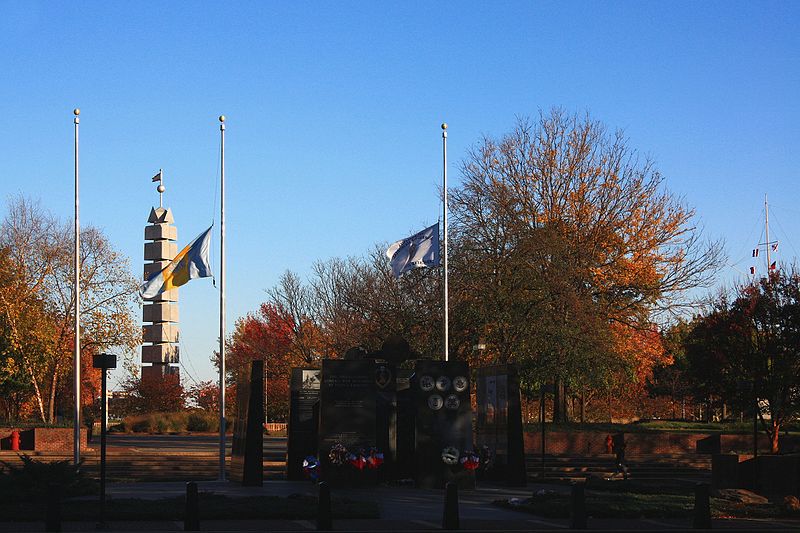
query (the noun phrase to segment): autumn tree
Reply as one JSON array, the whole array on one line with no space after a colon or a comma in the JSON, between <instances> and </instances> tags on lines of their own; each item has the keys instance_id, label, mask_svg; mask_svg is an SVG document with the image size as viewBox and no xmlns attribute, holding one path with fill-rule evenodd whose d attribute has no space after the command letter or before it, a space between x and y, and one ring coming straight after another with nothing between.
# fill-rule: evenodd
<instances>
[{"instance_id":1,"label":"autumn tree","mask_svg":"<svg viewBox=\"0 0 800 533\"><path fill-rule=\"evenodd\" d=\"M197 408L212 413L219 413L219 387L217 383L210 381L201 381L190 388L188 395L188 400Z\"/></svg>"},{"instance_id":2,"label":"autumn tree","mask_svg":"<svg viewBox=\"0 0 800 533\"><path fill-rule=\"evenodd\" d=\"M692 405L698 389L693 379L687 354L686 341L692 330L694 323L680 319L662 332L662 344L668 359L654 368L652 375L647 378L648 393L653 397L661 397L668 398L670 403L670 418L678 418L685 419L687 404Z\"/></svg>"},{"instance_id":3,"label":"autumn tree","mask_svg":"<svg viewBox=\"0 0 800 533\"><path fill-rule=\"evenodd\" d=\"M71 229L36 203L21 197L9 201L6 215L0 226L0 248L7 250L8 265L13 274L0 291L0 302L11 345L32 387L37 410L42 421L53 423L58 403L68 404L71 387L65 387L72 374L72 354L74 350L74 319L75 311L72 279L74 270ZM112 347L134 350L140 340L140 330L133 314L137 282L130 271L127 259L115 251L103 234L95 228L88 227L81 230L80 260L81 264L81 281L82 365L94 353ZM82 376L88 386L97 376L90 372Z\"/></svg>"},{"instance_id":4,"label":"autumn tree","mask_svg":"<svg viewBox=\"0 0 800 533\"><path fill-rule=\"evenodd\" d=\"M534 121L520 120L512 132L498 140L486 138L471 150L462 164L463 183L452 192L454 254L451 277L460 311L461 328L482 332L496 362L520 361L527 383L533 386L553 378L557 385L556 419L563 419L564 387L601 386L624 375L632 383L665 357L653 318L660 312L673 312L685 303L688 290L708 286L722 259L720 245L703 241L692 210L664 188L664 179L650 160L640 159L621 133L609 134L604 125L590 119L556 110ZM626 350L631 341L648 348L643 351ZM461 353L469 351L469 344L460 346Z\"/></svg>"},{"instance_id":5,"label":"autumn tree","mask_svg":"<svg viewBox=\"0 0 800 533\"><path fill-rule=\"evenodd\" d=\"M719 298L708 312L697 319L685 343L693 379L705 394L723 398L739 409L752 411L756 397L759 401L758 417L770 440L773 453L778 453L780 446L780 431L784 424L800 412L800 273L793 267L788 270L782 268L761 279L737 288L732 302L726 297Z\"/></svg>"},{"instance_id":6,"label":"autumn tree","mask_svg":"<svg viewBox=\"0 0 800 533\"><path fill-rule=\"evenodd\" d=\"M129 376L122 384L122 390L125 394L123 398L117 402L117 413L122 415L141 414L160 412L176 412L184 409L188 394L183 387L177 374L167 374L161 379L142 379L136 376Z\"/></svg>"},{"instance_id":7,"label":"autumn tree","mask_svg":"<svg viewBox=\"0 0 800 533\"><path fill-rule=\"evenodd\" d=\"M291 350L294 322L285 312L272 305L263 303L257 313L251 313L236 321L235 330L227 342L226 359L226 367L232 392L230 406L235 404L235 393L239 388L247 383L251 361L261 359L265 361L265 396L269 419L285 419L288 415L290 368L303 364L301 359L294 358Z\"/></svg>"}]
</instances>

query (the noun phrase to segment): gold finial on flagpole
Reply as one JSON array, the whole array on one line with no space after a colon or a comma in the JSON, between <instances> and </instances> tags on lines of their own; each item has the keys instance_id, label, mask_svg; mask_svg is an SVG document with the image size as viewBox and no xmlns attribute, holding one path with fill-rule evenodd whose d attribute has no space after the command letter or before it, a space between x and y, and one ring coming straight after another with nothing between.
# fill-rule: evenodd
<instances>
[{"instance_id":1,"label":"gold finial on flagpole","mask_svg":"<svg viewBox=\"0 0 800 533\"><path fill-rule=\"evenodd\" d=\"M448 126L447 123L442 123L441 128L443 130L447 130Z\"/></svg>"}]
</instances>

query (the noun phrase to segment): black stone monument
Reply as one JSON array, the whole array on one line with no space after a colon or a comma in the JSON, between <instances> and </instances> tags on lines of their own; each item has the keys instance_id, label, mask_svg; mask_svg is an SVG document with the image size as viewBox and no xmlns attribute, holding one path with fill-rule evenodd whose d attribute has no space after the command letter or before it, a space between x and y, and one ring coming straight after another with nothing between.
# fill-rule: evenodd
<instances>
[{"instance_id":1,"label":"black stone monument","mask_svg":"<svg viewBox=\"0 0 800 533\"><path fill-rule=\"evenodd\" d=\"M415 480L418 488L443 488L446 483L453 481L461 488L474 488L475 482L474 472L465 468L460 460L468 452L473 452L469 369L467 363L462 361L451 361L417 360L415 367L415 374L411 384L416 403L415 446L416 469Z\"/></svg>"},{"instance_id":2,"label":"black stone monument","mask_svg":"<svg viewBox=\"0 0 800 533\"><path fill-rule=\"evenodd\" d=\"M331 460L331 451L336 445L343 446L350 453L366 452L377 446L376 401L376 362L370 359L359 360L323 360L322 365L322 378L320 392L320 419L318 444L320 464L323 478L333 485L360 485L373 483L377 480L375 471L366 468L359 470L346 462Z\"/></svg>"},{"instance_id":3,"label":"black stone monument","mask_svg":"<svg viewBox=\"0 0 800 533\"><path fill-rule=\"evenodd\" d=\"M263 486L263 434L264 412L264 360L256 360L251 362L250 374L243 377L237 384L237 416L234 426L231 461L231 479L245 486Z\"/></svg>"},{"instance_id":4,"label":"black stone monument","mask_svg":"<svg viewBox=\"0 0 800 533\"><path fill-rule=\"evenodd\" d=\"M518 374L515 365L500 365L478 369L476 387L477 406L476 421L476 443L483 462L478 474L481 478L506 484L510 486L525 486L527 480L525 464L521 406Z\"/></svg>"},{"instance_id":5,"label":"black stone monument","mask_svg":"<svg viewBox=\"0 0 800 533\"><path fill-rule=\"evenodd\" d=\"M305 476L303 470L303 460L309 456L317 457L317 435L319 420L319 403L321 379L321 370L309 368L293 368L291 373L290 392L290 414L287 435L287 480L302 480Z\"/></svg>"}]
</instances>

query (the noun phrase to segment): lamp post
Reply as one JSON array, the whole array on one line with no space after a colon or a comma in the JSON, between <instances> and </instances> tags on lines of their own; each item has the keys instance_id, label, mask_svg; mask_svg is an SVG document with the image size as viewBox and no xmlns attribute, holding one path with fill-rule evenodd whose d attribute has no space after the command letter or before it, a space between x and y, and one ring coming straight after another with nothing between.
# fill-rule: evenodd
<instances>
[{"instance_id":1,"label":"lamp post","mask_svg":"<svg viewBox=\"0 0 800 533\"><path fill-rule=\"evenodd\" d=\"M100 470L100 517L99 526L105 527L105 508L106 492L105 488L106 474L106 444L107 422L107 370L116 368L116 355L112 354L102 353L93 356L93 367L101 370L101 447Z\"/></svg>"}]
</instances>

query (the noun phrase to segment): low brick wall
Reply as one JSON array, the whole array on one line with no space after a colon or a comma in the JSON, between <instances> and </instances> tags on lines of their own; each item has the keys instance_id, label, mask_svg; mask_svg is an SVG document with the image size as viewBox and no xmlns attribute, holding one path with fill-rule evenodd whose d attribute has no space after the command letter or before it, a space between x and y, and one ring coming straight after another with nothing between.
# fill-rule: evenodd
<instances>
[{"instance_id":1,"label":"low brick wall","mask_svg":"<svg viewBox=\"0 0 800 533\"><path fill-rule=\"evenodd\" d=\"M20 432L20 450L67 453L73 451L73 428L41 428L22 429ZM11 439L10 435L14 428L8 427L0 427L0 449L5 450L11 450ZM80 443L81 449L87 449L87 428L80 428Z\"/></svg>"},{"instance_id":2,"label":"low brick wall","mask_svg":"<svg viewBox=\"0 0 800 533\"><path fill-rule=\"evenodd\" d=\"M626 455L659 454L713 453L717 450L705 448L711 434L695 433L625 433ZM582 455L587 456L608 454L606 446L607 433L582 430L573 431L547 431L545 437L546 453L554 455ZM752 451L753 443L752 435L737 434L719 435L719 452L724 453ZM525 452L533 454L541 453L541 434L534 432L524 432ZM781 437L781 446L784 452L800 449L800 439L793 437ZM760 434L758 443L760 452L767 454L770 450L770 443L765 435ZM705 441L701 446L698 451L698 441Z\"/></svg>"}]
</instances>

